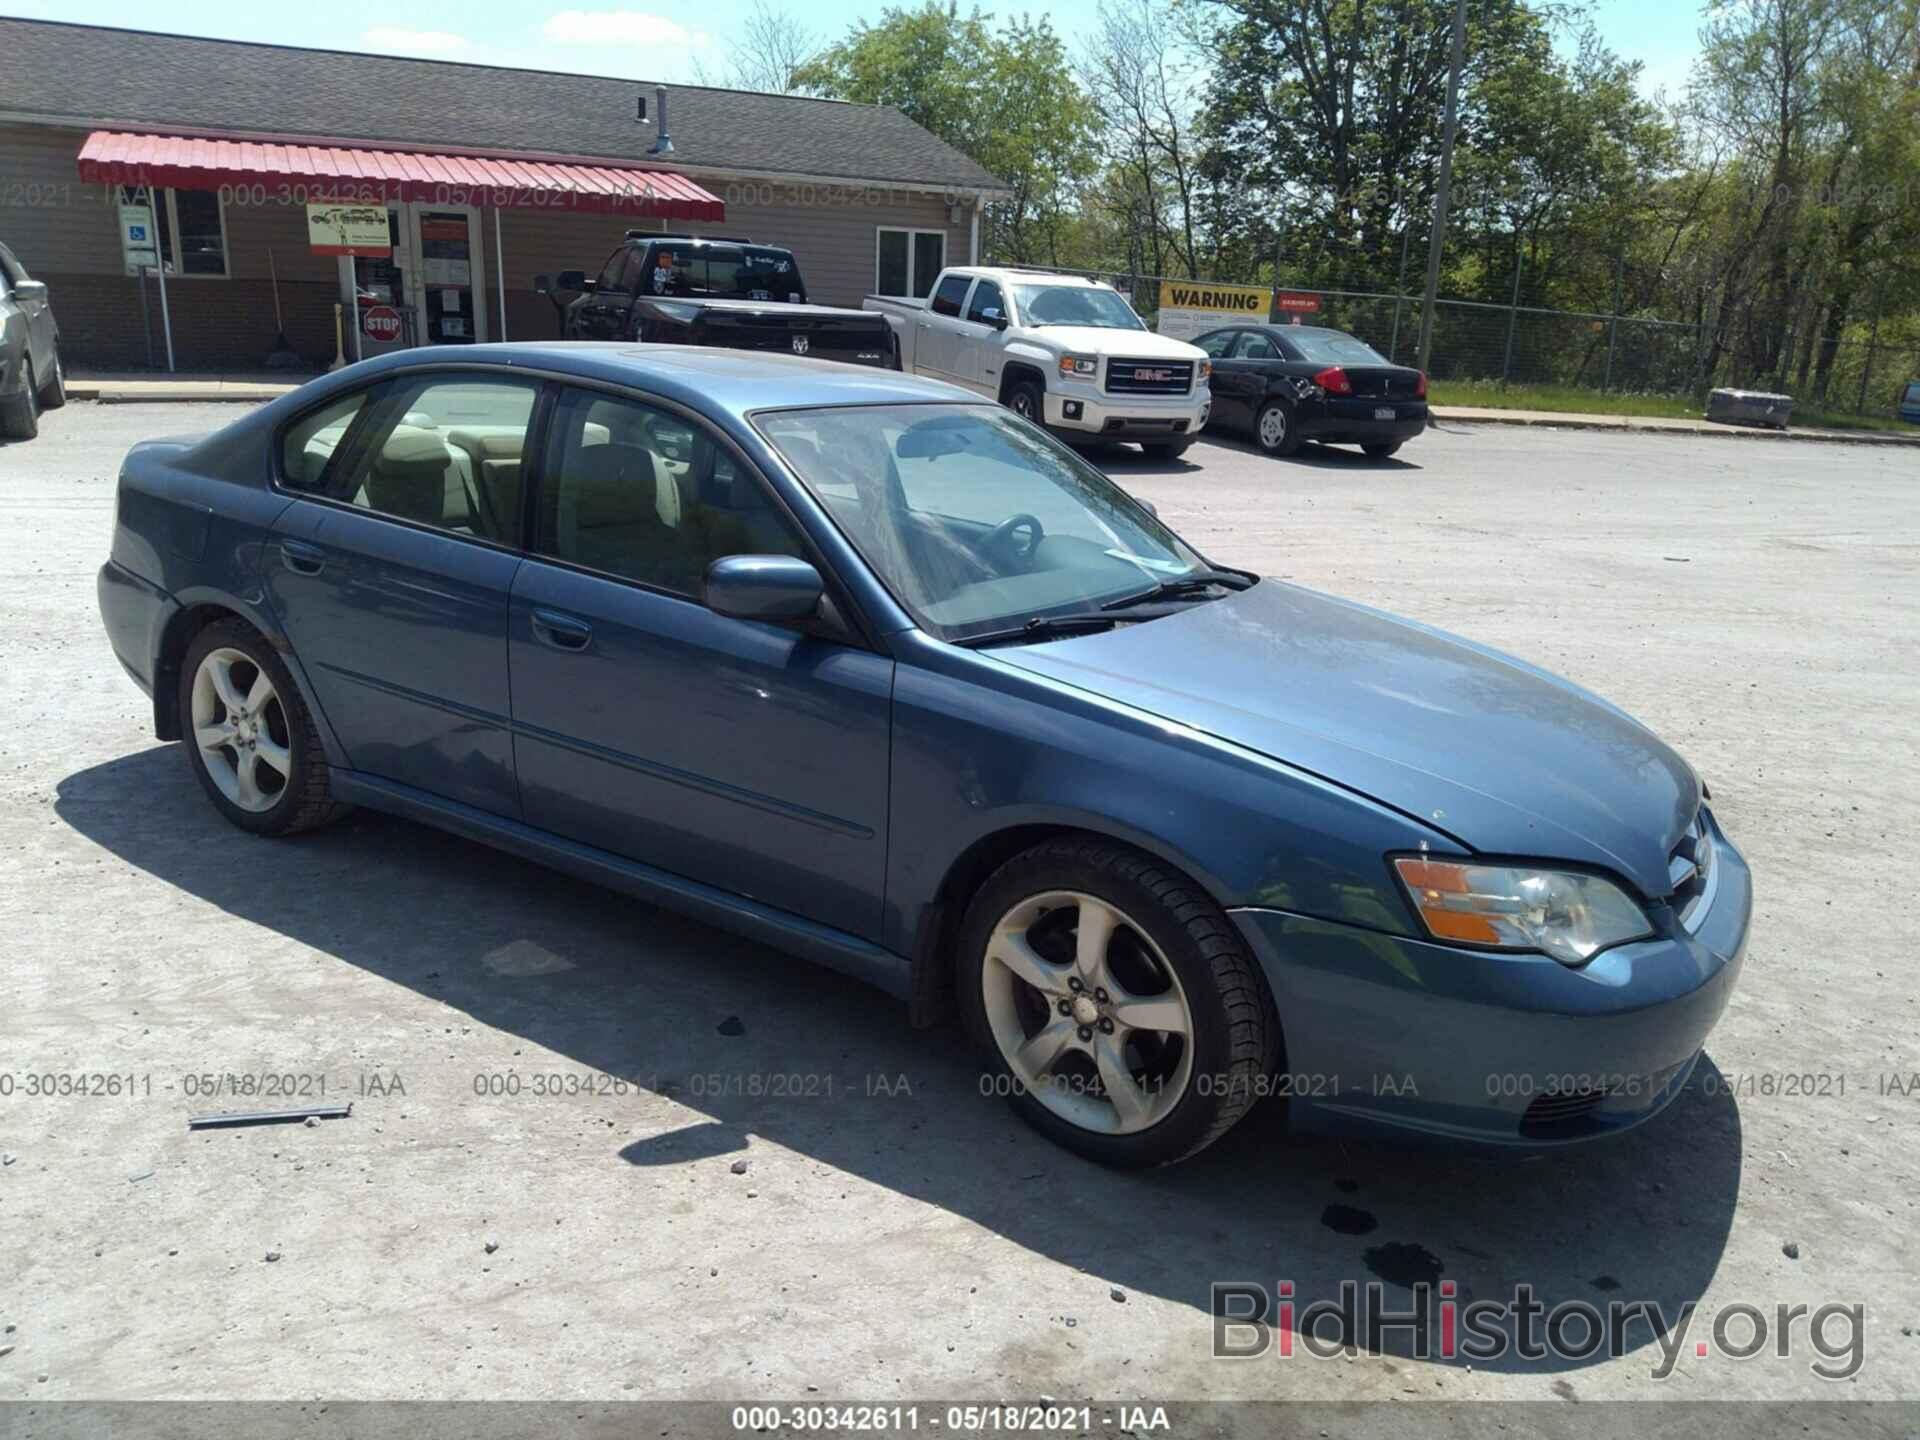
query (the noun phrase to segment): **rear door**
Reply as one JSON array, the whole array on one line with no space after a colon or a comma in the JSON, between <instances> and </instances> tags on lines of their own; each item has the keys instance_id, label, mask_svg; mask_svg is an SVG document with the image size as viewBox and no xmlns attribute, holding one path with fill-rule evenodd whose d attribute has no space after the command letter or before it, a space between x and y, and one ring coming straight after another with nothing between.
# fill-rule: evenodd
<instances>
[{"instance_id":1,"label":"rear door","mask_svg":"<svg viewBox=\"0 0 1920 1440\"><path fill-rule=\"evenodd\" d=\"M973 282L970 276L948 273L940 280L926 310L918 317L915 347L915 368L920 374L957 383L962 319L969 290Z\"/></svg>"},{"instance_id":2,"label":"rear door","mask_svg":"<svg viewBox=\"0 0 1920 1440\"><path fill-rule=\"evenodd\" d=\"M699 598L711 560L733 553L811 554L794 525L741 455L704 426L660 405L594 390L566 388L555 407L543 460L533 552L514 582L509 647L520 791L528 823L868 939L880 936L893 661L868 649L790 628L717 616Z\"/></svg>"},{"instance_id":3,"label":"rear door","mask_svg":"<svg viewBox=\"0 0 1920 1440\"><path fill-rule=\"evenodd\" d=\"M521 566L521 464L539 383L482 371L411 371L308 412L283 431L277 486L295 498L277 522L261 567L268 596L328 722L357 770L503 815L518 814L508 698L507 619L513 577Z\"/></svg>"}]
</instances>

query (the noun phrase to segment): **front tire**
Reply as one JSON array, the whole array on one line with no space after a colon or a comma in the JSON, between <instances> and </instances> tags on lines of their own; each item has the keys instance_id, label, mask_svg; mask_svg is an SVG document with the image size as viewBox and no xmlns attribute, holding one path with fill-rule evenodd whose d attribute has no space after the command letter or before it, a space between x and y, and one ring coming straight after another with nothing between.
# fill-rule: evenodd
<instances>
[{"instance_id":1,"label":"front tire","mask_svg":"<svg viewBox=\"0 0 1920 1440\"><path fill-rule=\"evenodd\" d=\"M219 811L237 827L262 836L286 835L328 823L351 808L330 800L324 751L315 724L286 667L270 644L248 624L236 618L209 625L194 637L183 662L178 700L180 729L194 773Z\"/></svg>"},{"instance_id":2,"label":"front tire","mask_svg":"<svg viewBox=\"0 0 1920 1440\"><path fill-rule=\"evenodd\" d=\"M1259 411L1255 421L1254 436L1261 449L1268 454L1283 458L1295 454L1301 443L1293 407L1283 400L1276 397L1268 400Z\"/></svg>"},{"instance_id":3,"label":"front tire","mask_svg":"<svg viewBox=\"0 0 1920 1440\"><path fill-rule=\"evenodd\" d=\"M44 410L58 409L65 405L67 398L64 386L64 369L57 345L52 354L52 372L45 386L39 396L40 407Z\"/></svg>"},{"instance_id":4,"label":"front tire","mask_svg":"<svg viewBox=\"0 0 1920 1440\"><path fill-rule=\"evenodd\" d=\"M1090 838L1067 838L1038 845L997 869L975 896L963 921L957 970L961 1008L991 1075L1023 1118L1053 1141L1099 1163L1130 1169L1167 1164L1191 1156L1220 1137L1250 1109L1277 1052L1278 1026L1253 961L1224 912L1186 878L1139 851Z\"/></svg>"},{"instance_id":5,"label":"front tire","mask_svg":"<svg viewBox=\"0 0 1920 1440\"><path fill-rule=\"evenodd\" d=\"M1037 425L1044 425L1044 393L1039 385L1030 380L1019 380L1009 387L1005 402L1015 413Z\"/></svg>"},{"instance_id":6,"label":"front tire","mask_svg":"<svg viewBox=\"0 0 1920 1440\"><path fill-rule=\"evenodd\" d=\"M23 359L23 387L16 396L0 400L0 437L16 440L29 440L37 437L39 430L39 402L38 387L30 359Z\"/></svg>"}]
</instances>

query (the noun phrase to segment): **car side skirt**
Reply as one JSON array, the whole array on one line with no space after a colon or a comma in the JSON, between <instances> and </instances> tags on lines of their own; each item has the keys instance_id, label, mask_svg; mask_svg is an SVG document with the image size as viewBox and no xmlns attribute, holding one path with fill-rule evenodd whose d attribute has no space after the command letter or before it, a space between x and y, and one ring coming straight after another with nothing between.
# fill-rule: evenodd
<instances>
[{"instance_id":1,"label":"car side skirt","mask_svg":"<svg viewBox=\"0 0 1920 1440\"><path fill-rule=\"evenodd\" d=\"M329 773L333 798L446 830L791 953L874 986L904 1001L911 996L912 961L856 936L514 820L362 772L335 767Z\"/></svg>"}]
</instances>

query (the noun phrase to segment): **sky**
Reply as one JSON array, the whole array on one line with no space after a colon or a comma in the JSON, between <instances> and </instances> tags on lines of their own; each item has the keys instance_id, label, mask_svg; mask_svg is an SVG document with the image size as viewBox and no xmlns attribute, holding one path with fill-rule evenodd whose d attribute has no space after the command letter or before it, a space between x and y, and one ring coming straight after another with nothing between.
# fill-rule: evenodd
<instances>
[{"instance_id":1,"label":"sky","mask_svg":"<svg viewBox=\"0 0 1920 1440\"><path fill-rule=\"evenodd\" d=\"M562 8L563 0L510 3L505 0L416 0L402 7L389 0L330 0L324 5L176 7L117 0L0 0L0 9L11 15L260 42L623 76L639 80L690 83L724 72L727 36L739 33L752 12L753 0L700 0L696 5L659 4L655 9ZM1695 52L1700 10L1691 0L1596 0L1595 17L1605 38L1623 56L1644 61L1643 89L1680 92ZM857 19L876 19L887 0L838 0L832 5L797 3L782 6L818 36L837 39ZM1047 15L1070 44L1093 28L1099 0L1053 0L1030 11ZM986 4L981 8L1005 16L1030 7Z\"/></svg>"}]
</instances>

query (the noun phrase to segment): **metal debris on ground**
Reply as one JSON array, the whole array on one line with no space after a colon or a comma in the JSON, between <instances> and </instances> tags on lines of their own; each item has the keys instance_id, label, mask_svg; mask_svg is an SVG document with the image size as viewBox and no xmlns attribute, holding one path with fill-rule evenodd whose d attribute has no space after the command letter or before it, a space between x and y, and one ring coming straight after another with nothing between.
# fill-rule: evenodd
<instances>
[{"instance_id":1,"label":"metal debris on ground","mask_svg":"<svg viewBox=\"0 0 1920 1440\"><path fill-rule=\"evenodd\" d=\"M339 1105L312 1106L286 1110L247 1112L225 1112L189 1117L188 1129L218 1128L280 1123L299 1123L311 1120L345 1118L351 1115L351 1102Z\"/></svg>"}]
</instances>

